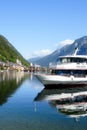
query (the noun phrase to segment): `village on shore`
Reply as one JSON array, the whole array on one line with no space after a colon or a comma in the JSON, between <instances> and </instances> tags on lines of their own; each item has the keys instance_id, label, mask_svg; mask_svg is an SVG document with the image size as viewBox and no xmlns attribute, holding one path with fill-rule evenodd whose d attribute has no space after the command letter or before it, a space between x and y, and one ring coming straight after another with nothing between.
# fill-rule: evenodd
<instances>
[{"instance_id":1,"label":"village on shore","mask_svg":"<svg viewBox=\"0 0 87 130\"><path fill-rule=\"evenodd\" d=\"M45 71L46 73L47 69L46 67L41 67L40 65L36 65L35 63L35 65L31 63L30 64L28 67L24 66L19 59L16 59L16 63L10 62L9 61L7 62L0 61L0 71L2 72L6 70L7 71L11 70L14 71L18 71L31 72L41 72L39 71L44 72Z\"/></svg>"}]
</instances>

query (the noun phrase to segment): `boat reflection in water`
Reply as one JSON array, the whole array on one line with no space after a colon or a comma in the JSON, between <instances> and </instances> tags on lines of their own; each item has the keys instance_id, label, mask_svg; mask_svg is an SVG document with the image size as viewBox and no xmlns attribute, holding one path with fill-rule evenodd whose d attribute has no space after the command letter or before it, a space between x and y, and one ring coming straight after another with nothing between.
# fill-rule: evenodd
<instances>
[{"instance_id":1,"label":"boat reflection in water","mask_svg":"<svg viewBox=\"0 0 87 130\"><path fill-rule=\"evenodd\" d=\"M55 89L47 89L45 88L39 93L38 94L35 98L34 101L43 101L47 100L49 103L51 107L55 107L58 111L58 112L68 116L71 118L74 118L76 122L77 120L78 122L78 118L81 117L83 117L87 115L87 88L86 86L80 87L76 87L66 88L62 86L61 88Z\"/></svg>"}]
</instances>

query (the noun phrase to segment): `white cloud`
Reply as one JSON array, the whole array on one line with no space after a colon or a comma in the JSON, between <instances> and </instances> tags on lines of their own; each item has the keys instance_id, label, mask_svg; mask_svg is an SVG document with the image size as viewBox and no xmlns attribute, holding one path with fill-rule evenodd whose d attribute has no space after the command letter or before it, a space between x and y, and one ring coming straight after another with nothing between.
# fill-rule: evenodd
<instances>
[{"instance_id":1,"label":"white cloud","mask_svg":"<svg viewBox=\"0 0 87 130\"><path fill-rule=\"evenodd\" d=\"M32 53L32 57L38 57L45 56L52 53L52 51L48 49L44 50L41 50L35 51Z\"/></svg>"},{"instance_id":2,"label":"white cloud","mask_svg":"<svg viewBox=\"0 0 87 130\"><path fill-rule=\"evenodd\" d=\"M72 44L74 41L75 40L67 39L66 40L59 42L61 43L56 44L57 47L60 48L66 45Z\"/></svg>"},{"instance_id":3,"label":"white cloud","mask_svg":"<svg viewBox=\"0 0 87 130\"><path fill-rule=\"evenodd\" d=\"M65 40L60 42L61 46L62 45L72 44L74 41L75 40L68 39Z\"/></svg>"},{"instance_id":4,"label":"white cloud","mask_svg":"<svg viewBox=\"0 0 87 130\"><path fill-rule=\"evenodd\" d=\"M52 51L48 49L44 50L39 50L32 52L31 56L28 56L28 58L32 58L45 56L50 54L54 51ZM62 41L57 44L56 45L57 48L59 49L65 45L70 44L72 44L74 41L75 40L67 39L63 41ZM55 48L55 50L56 50L56 49Z\"/></svg>"}]
</instances>

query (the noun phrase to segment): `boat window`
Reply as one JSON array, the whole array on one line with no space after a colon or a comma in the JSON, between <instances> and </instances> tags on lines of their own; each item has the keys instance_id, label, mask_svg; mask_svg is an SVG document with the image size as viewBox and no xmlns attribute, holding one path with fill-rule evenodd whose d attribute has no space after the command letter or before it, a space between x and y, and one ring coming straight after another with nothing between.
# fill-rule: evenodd
<instances>
[{"instance_id":1,"label":"boat window","mask_svg":"<svg viewBox=\"0 0 87 130\"><path fill-rule=\"evenodd\" d=\"M61 75L65 75L69 76L70 74L70 70L56 70L56 74Z\"/></svg>"},{"instance_id":2,"label":"boat window","mask_svg":"<svg viewBox=\"0 0 87 130\"><path fill-rule=\"evenodd\" d=\"M51 74L52 72L52 74L56 74L56 70L52 70Z\"/></svg>"},{"instance_id":3,"label":"boat window","mask_svg":"<svg viewBox=\"0 0 87 130\"><path fill-rule=\"evenodd\" d=\"M81 63L87 62L87 60L82 58L72 58L71 57L70 62Z\"/></svg>"},{"instance_id":4,"label":"boat window","mask_svg":"<svg viewBox=\"0 0 87 130\"><path fill-rule=\"evenodd\" d=\"M71 58L70 61L73 62L73 58Z\"/></svg>"},{"instance_id":5,"label":"boat window","mask_svg":"<svg viewBox=\"0 0 87 130\"><path fill-rule=\"evenodd\" d=\"M61 61L63 63L67 63L67 58L62 58Z\"/></svg>"},{"instance_id":6,"label":"boat window","mask_svg":"<svg viewBox=\"0 0 87 130\"><path fill-rule=\"evenodd\" d=\"M70 58L68 58L67 60L68 64L70 62Z\"/></svg>"},{"instance_id":7,"label":"boat window","mask_svg":"<svg viewBox=\"0 0 87 130\"><path fill-rule=\"evenodd\" d=\"M87 60L87 59L83 59L83 63L84 61L86 64Z\"/></svg>"},{"instance_id":8,"label":"boat window","mask_svg":"<svg viewBox=\"0 0 87 130\"><path fill-rule=\"evenodd\" d=\"M71 70L71 74L75 76L76 77L83 77L84 76L85 78L86 74L86 71L84 70Z\"/></svg>"},{"instance_id":9,"label":"boat window","mask_svg":"<svg viewBox=\"0 0 87 130\"><path fill-rule=\"evenodd\" d=\"M80 58L79 57L79 62L82 63L86 62L86 59Z\"/></svg>"},{"instance_id":10,"label":"boat window","mask_svg":"<svg viewBox=\"0 0 87 130\"><path fill-rule=\"evenodd\" d=\"M61 75L68 76L73 75L75 77L85 77L87 73L87 71L83 70L52 70L51 74L56 75Z\"/></svg>"},{"instance_id":11,"label":"boat window","mask_svg":"<svg viewBox=\"0 0 87 130\"><path fill-rule=\"evenodd\" d=\"M60 59L60 63L71 63L69 62L76 63L87 63L87 59L85 58L72 57L68 57L64 58L65 57L61 58Z\"/></svg>"},{"instance_id":12,"label":"boat window","mask_svg":"<svg viewBox=\"0 0 87 130\"><path fill-rule=\"evenodd\" d=\"M80 58L76 58L76 62L78 63L82 61L81 60Z\"/></svg>"}]
</instances>

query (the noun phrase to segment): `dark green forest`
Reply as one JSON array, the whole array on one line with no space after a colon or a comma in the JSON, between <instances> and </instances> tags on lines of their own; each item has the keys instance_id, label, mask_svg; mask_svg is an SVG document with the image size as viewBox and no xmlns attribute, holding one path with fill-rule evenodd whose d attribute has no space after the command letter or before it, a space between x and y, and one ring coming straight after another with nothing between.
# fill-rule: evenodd
<instances>
[{"instance_id":1,"label":"dark green forest","mask_svg":"<svg viewBox=\"0 0 87 130\"><path fill-rule=\"evenodd\" d=\"M10 62L16 63L16 59L19 59L22 63L23 65L28 66L29 66L29 62L28 64L27 60L25 60L23 56L18 52L14 46L10 43L9 42L4 36L0 35L0 61L7 62L9 61Z\"/></svg>"}]
</instances>

